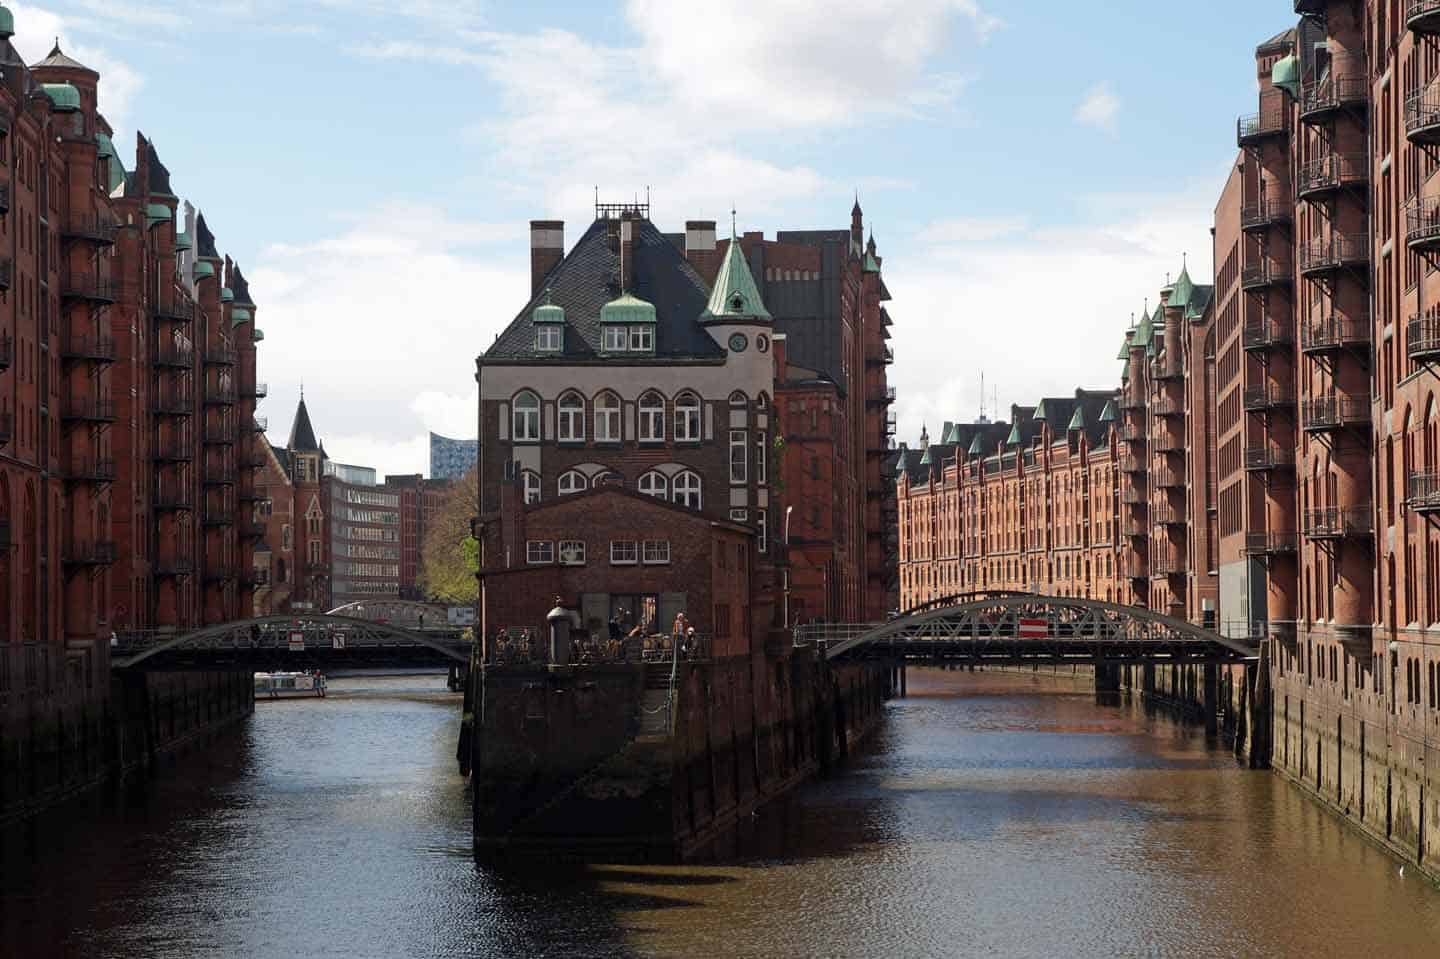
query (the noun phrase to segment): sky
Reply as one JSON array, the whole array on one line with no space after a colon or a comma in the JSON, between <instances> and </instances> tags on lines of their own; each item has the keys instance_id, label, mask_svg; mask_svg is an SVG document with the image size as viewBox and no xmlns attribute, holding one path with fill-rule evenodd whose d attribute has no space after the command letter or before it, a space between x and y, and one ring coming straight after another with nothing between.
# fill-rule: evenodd
<instances>
[{"instance_id":1,"label":"sky","mask_svg":"<svg viewBox=\"0 0 1440 959\"><path fill-rule=\"evenodd\" d=\"M1197 283L1210 278L1212 211L1235 153L1235 117L1255 108L1254 46L1295 22L1289 0L1208 0L1202 14L1173 0L881 0L844 4L815 0L492 2L485 0L212 0L59 0L12 4L19 50L33 63L54 44L101 73L101 103L131 169L137 129L153 139L179 193L203 210L222 250L243 265L266 337L259 355L272 441L285 443L301 385L317 431L332 458L392 473L428 471L428 432L474 436L474 359L529 300L528 219L562 218L571 244L593 218L593 201L651 196L653 221L678 232L686 219L726 220L733 205L742 230L844 228L858 193L891 293L900 440L981 412L981 375L1004 417L1010 405L1119 383L1115 355L1130 319L1186 261Z\"/></svg>"}]
</instances>

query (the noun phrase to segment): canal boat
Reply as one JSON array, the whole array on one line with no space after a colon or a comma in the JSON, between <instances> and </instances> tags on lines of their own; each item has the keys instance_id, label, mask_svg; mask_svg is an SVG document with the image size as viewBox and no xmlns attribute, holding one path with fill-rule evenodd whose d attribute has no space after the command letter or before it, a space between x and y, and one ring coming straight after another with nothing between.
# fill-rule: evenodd
<instances>
[{"instance_id":1,"label":"canal boat","mask_svg":"<svg viewBox=\"0 0 1440 959\"><path fill-rule=\"evenodd\" d=\"M254 674L254 695L256 700L269 699L315 697L324 698L326 694L326 677L318 672L281 672L258 672Z\"/></svg>"}]
</instances>

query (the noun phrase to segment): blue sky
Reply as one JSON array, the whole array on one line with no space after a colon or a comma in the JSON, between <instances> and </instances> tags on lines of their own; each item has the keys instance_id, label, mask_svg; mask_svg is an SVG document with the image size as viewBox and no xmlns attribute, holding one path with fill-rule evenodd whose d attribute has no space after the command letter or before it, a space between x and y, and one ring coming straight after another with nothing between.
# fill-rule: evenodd
<instances>
[{"instance_id":1,"label":"blue sky","mask_svg":"<svg viewBox=\"0 0 1440 959\"><path fill-rule=\"evenodd\" d=\"M722 5L656 0L607 3L332 0L220 0L205 6L162 0L71 0L15 5L18 47L34 60L59 36L66 51L102 72L101 98L131 157L136 127L155 140L179 190L206 213L223 249L245 266L267 338L260 357L273 438L283 443L302 378L316 427L333 457L390 472L424 471L426 431L474 434L473 359L524 303L528 290L528 218L562 217L572 242L590 220L593 191L621 200L652 187L653 217L664 230L738 209L742 230L844 226L855 190L875 231L892 295L901 436L913 441L921 425L975 414L982 368L1003 406L1117 381L1114 354L1128 319L1188 254L1195 279L1210 274L1209 219L1234 151L1234 117L1254 108L1254 46L1295 21L1284 0L1214 0L1202 6L1140 0L1085 5L1059 0L878 0L856 5L807 0L734 0Z\"/></svg>"}]
</instances>

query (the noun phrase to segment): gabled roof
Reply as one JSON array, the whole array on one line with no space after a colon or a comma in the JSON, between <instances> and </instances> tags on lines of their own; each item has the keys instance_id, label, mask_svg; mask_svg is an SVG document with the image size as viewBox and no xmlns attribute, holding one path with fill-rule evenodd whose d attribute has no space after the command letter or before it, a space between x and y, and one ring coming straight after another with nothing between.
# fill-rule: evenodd
<instances>
[{"instance_id":1,"label":"gabled roof","mask_svg":"<svg viewBox=\"0 0 1440 959\"><path fill-rule=\"evenodd\" d=\"M1153 324L1148 309L1143 315L1140 323L1134 332L1129 344L1131 349L1149 347L1153 338Z\"/></svg>"},{"instance_id":2,"label":"gabled roof","mask_svg":"<svg viewBox=\"0 0 1440 959\"><path fill-rule=\"evenodd\" d=\"M1165 305L1170 308L1187 308L1196 289L1188 273L1188 266L1182 266L1182 272L1175 282L1171 293Z\"/></svg>"},{"instance_id":3,"label":"gabled roof","mask_svg":"<svg viewBox=\"0 0 1440 959\"><path fill-rule=\"evenodd\" d=\"M233 304L240 306L255 306L249 293L248 284L237 263L231 263L231 271L230 288L233 294Z\"/></svg>"},{"instance_id":4,"label":"gabled roof","mask_svg":"<svg viewBox=\"0 0 1440 959\"><path fill-rule=\"evenodd\" d=\"M766 308L739 243L733 234L702 317L706 321L731 318L748 318L771 320L772 316Z\"/></svg>"},{"instance_id":5,"label":"gabled roof","mask_svg":"<svg viewBox=\"0 0 1440 959\"><path fill-rule=\"evenodd\" d=\"M47 57L32 66L32 69L49 68L69 69L78 70L93 74L98 75L94 70L75 60L62 52L57 39L56 43Z\"/></svg>"},{"instance_id":6,"label":"gabled roof","mask_svg":"<svg viewBox=\"0 0 1440 959\"><path fill-rule=\"evenodd\" d=\"M322 452L314 432L305 402L302 395L299 401L286 448L293 452Z\"/></svg>"},{"instance_id":7,"label":"gabled roof","mask_svg":"<svg viewBox=\"0 0 1440 959\"><path fill-rule=\"evenodd\" d=\"M212 231L207 226L203 213L197 215L196 224L196 234L197 238L196 255L201 258L220 259Z\"/></svg>"},{"instance_id":8,"label":"gabled roof","mask_svg":"<svg viewBox=\"0 0 1440 959\"><path fill-rule=\"evenodd\" d=\"M1186 310L1186 318L1192 320L1198 320L1203 318L1205 313L1213 299L1214 291L1213 285L1196 285Z\"/></svg>"},{"instance_id":9,"label":"gabled roof","mask_svg":"<svg viewBox=\"0 0 1440 959\"><path fill-rule=\"evenodd\" d=\"M618 243L612 247L611 232L613 221L596 220L546 280L550 302L565 310L564 351L540 353L535 348L533 312L547 294L544 290L528 301L484 355L487 361L510 362L602 359L599 312L620 295ZM656 308L655 358L622 355L624 362L665 362L683 359L723 361L725 352L698 322L710 296L709 288L673 244L647 220L635 220L632 279L628 291Z\"/></svg>"},{"instance_id":10,"label":"gabled roof","mask_svg":"<svg viewBox=\"0 0 1440 959\"><path fill-rule=\"evenodd\" d=\"M148 170L148 190L151 195L155 195L169 197L174 195L172 191L169 172L160 159L153 143L139 134L147 152Z\"/></svg>"}]
</instances>

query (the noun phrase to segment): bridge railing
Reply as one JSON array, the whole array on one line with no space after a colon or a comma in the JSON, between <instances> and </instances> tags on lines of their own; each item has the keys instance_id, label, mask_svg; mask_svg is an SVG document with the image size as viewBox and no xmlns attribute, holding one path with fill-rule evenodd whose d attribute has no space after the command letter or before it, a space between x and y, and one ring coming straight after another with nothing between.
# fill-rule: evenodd
<instances>
[{"instance_id":1,"label":"bridge railing","mask_svg":"<svg viewBox=\"0 0 1440 959\"><path fill-rule=\"evenodd\" d=\"M570 664L579 666L632 663L670 663L678 657L683 661L700 662L709 660L712 648L712 637L697 634L688 637L678 645L672 636L651 636L643 639L591 641L579 640L572 642ZM488 666L540 666L549 664L549 637L531 638L527 640L520 638L505 640L491 639L487 644L483 663Z\"/></svg>"},{"instance_id":2,"label":"bridge railing","mask_svg":"<svg viewBox=\"0 0 1440 959\"><path fill-rule=\"evenodd\" d=\"M793 640L795 646L823 645L848 640L865 634L883 625L883 623L811 623L795 627Z\"/></svg>"}]
</instances>

